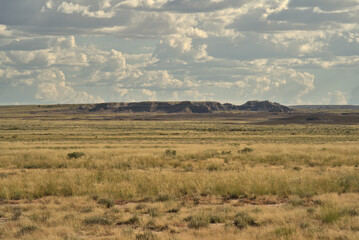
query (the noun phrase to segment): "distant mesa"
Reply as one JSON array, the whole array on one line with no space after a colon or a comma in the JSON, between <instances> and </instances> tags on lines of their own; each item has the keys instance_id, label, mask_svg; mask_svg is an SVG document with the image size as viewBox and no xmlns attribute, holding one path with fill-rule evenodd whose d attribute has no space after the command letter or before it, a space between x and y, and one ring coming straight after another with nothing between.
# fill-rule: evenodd
<instances>
[{"instance_id":1,"label":"distant mesa","mask_svg":"<svg viewBox=\"0 0 359 240\"><path fill-rule=\"evenodd\" d=\"M78 109L91 112L128 112L141 113L145 112L164 113L210 113L214 112L235 111L247 111L270 112L282 112L286 113L291 111L291 109L278 103L274 103L269 101L249 101L242 105L235 105L228 103L222 104L218 102L197 102L193 101L171 102L140 102L118 103L105 103L97 104L81 105Z\"/></svg>"},{"instance_id":2,"label":"distant mesa","mask_svg":"<svg viewBox=\"0 0 359 240\"><path fill-rule=\"evenodd\" d=\"M285 106L278 103L267 101L248 101L248 102L240 106L238 110L256 111L269 112L290 112L291 110L291 109Z\"/></svg>"}]
</instances>

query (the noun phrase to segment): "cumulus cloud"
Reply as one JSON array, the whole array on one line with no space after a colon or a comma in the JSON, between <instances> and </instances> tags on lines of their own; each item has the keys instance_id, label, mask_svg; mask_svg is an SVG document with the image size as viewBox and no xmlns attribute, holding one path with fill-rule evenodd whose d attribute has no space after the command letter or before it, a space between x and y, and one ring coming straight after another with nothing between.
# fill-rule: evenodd
<instances>
[{"instance_id":1,"label":"cumulus cloud","mask_svg":"<svg viewBox=\"0 0 359 240\"><path fill-rule=\"evenodd\" d=\"M148 100L155 101L157 100L156 92L154 91L153 91L146 89L142 89L141 92L142 93L144 98Z\"/></svg>"},{"instance_id":2,"label":"cumulus cloud","mask_svg":"<svg viewBox=\"0 0 359 240\"><path fill-rule=\"evenodd\" d=\"M242 6L246 3L250 1L246 0L224 0L220 1L206 0L171 0L173 1L169 1L163 6L165 10L169 10L172 11L189 13L198 12L209 12L216 11L228 8L238 8Z\"/></svg>"},{"instance_id":3,"label":"cumulus cloud","mask_svg":"<svg viewBox=\"0 0 359 240\"><path fill-rule=\"evenodd\" d=\"M323 72L330 70L338 73L343 71L355 73L359 67L359 2L355 0L319 0L315 1L305 0L191 0L52 0L6 0L0 2L0 83L2 88L30 87L37 90L28 98L35 102L115 101L184 99L203 100L211 99L232 102L254 99L269 99L285 103L302 103L311 102L310 96L318 94L329 103L358 102L355 79L341 79L341 89L338 83L331 88L325 83L337 81L332 79L316 81L325 78ZM321 87L326 87L326 91L320 91ZM350 94L347 89L354 89Z\"/></svg>"},{"instance_id":4,"label":"cumulus cloud","mask_svg":"<svg viewBox=\"0 0 359 240\"><path fill-rule=\"evenodd\" d=\"M57 11L67 14L72 14L76 13L86 16L98 18L110 18L114 16L114 12L110 11L111 12L106 12L103 10L94 11L90 11L90 6L86 6L75 3L69 2L63 2L58 6ZM51 3L50 6L52 6L52 2L50 2ZM109 2L106 3L109 4Z\"/></svg>"},{"instance_id":5,"label":"cumulus cloud","mask_svg":"<svg viewBox=\"0 0 359 240\"><path fill-rule=\"evenodd\" d=\"M348 102L348 98L347 93L337 90L336 90L332 92L328 92L328 94L327 98L324 99L324 103L326 104L343 105L347 104Z\"/></svg>"},{"instance_id":6,"label":"cumulus cloud","mask_svg":"<svg viewBox=\"0 0 359 240\"><path fill-rule=\"evenodd\" d=\"M208 55L206 49L208 45L202 44L198 44L194 46L191 38L186 37L182 38L176 37L168 38L161 41L155 50L153 56L161 61L168 62L172 62L174 61L179 63L186 64L192 61L204 61L212 59Z\"/></svg>"},{"instance_id":7,"label":"cumulus cloud","mask_svg":"<svg viewBox=\"0 0 359 240\"><path fill-rule=\"evenodd\" d=\"M8 30L6 25L0 24L0 37L9 37L13 34L12 31Z\"/></svg>"},{"instance_id":8,"label":"cumulus cloud","mask_svg":"<svg viewBox=\"0 0 359 240\"><path fill-rule=\"evenodd\" d=\"M289 4L289 7L302 7L308 8L313 7L317 7L325 11L334 11L338 10L351 8L359 6L359 1L355 0L344 0L340 1L334 0L318 0L314 1L310 0L291 0Z\"/></svg>"},{"instance_id":9,"label":"cumulus cloud","mask_svg":"<svg viewBox=\"0 0 359 240\"><path fill-rule=\"evenodd\" d=\"M38 85L38 91L35 96L35 100L36 99L46 102L59 103L99 103L105 101L100 97L98 97L91 95L84 91L77 91L72 87L67 85L67 83L63 81L64 82L45 82Z\"/></svg>"}]
</instances>

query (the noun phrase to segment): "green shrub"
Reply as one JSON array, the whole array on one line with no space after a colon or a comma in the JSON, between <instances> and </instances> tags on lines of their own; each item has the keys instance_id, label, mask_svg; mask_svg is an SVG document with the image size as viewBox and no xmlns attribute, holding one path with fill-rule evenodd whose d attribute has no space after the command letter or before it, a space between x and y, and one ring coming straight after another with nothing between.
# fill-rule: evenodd
<instances>
[{"instance_id":1,"label":"green shrub","mask_svg":"<svg viewBox=\"0 0 359 240\"><path fill-rule=\"evenodd\" d=\"M115 205L114 201L106 198L101 198L103 199L98 200L98 204L104 205L108 208L110 208L114 206Z\"/></svg>"},{"instance_id":2,"label":"green shrub","mask_svg":"<svg viewBox=\"0 0 359 240\"><path fill-rule=\"evenodd\" d=\"M44 211L40 213L35 213L30 215L29 217L32 221L39 222L47 222L51 216L50 212L46 211Z\"/></svg>"},{"instance_id":3,"label":"green shrub","mask_svg":"<svg viewBox=\"0 0 359 240\"><path fill-rule=\"evenodd\" d=\"M76 159L81 157L85 155L83 152L71 152L73 153L68 153L67 156L69 159L75 158Z\"/></svg>"},{"instance_id":4,"label":"green shrub","mask_svg":"<svg viewBox=\"0 0 359 240\"><path fill-rule=\"evenodd\" d=\"M238 150L238 153L249 153L253 152L253 149L251 148L245 147L247 148L241 149L243 150Z\"/></svg>"},{"instance_id":5,"label":"green shrub","mask_svg":"<svg viewBox=\"0 0 359 240\"><path fill-rule=\"evenodd\" d=\"M167 213L178 213L180 210L180 208L172 208L168 210Z\"/></svg>"},{"instance_id":6,"label":"green shrub","mask_svg":"<svg viewBox=\"0 0 359 240\"><path fill-rule=\"evenodd\" d=\"M150 208L147 210L147 214L148 214L152 217L158 217L160 214L159 210L157 209L159 208Z\"/></svg>"},{"instance_id":7,"label":"green shrub","mask_svg":"<svg viewBox=\"0 0 359 240\"><path fill-rule=\"evenodd\" d=\"M221 167L217 164L210 164L207 166L207 170L210 171L218 171L220 168Z\"/></svg>"},{"instance_id":8,"label":"green shrub","mask_svg":"<svg viewBox=\"0 0 359 240\"><path fill-rule=\"evenodd\" d=\"M136 235L136 240L154 240L159 239L151 232L143 232L145 233L140 233Z\"/></svg>"},{"instance_id":9,"label":"green shrub","mask_svg":"<svg viewBox=\"0 0 359 240\"><path fill-rule=\"evenodd\" d=\"M209 220L211 224L220 223L224 223L225 221L225 217L222 215L216 214L212 214L209 216Z\"/></svg>"},{"instance_id":10,"label":"green shrub","mask_svg":"<svg viewBox=\"0 0 359 240\"><path fill-rule=\"evenodd\" d=\"M84 220L84 223L87 225L111 225L112 222L108 219L104 217L100 216L91 216L93 217L89 217Z\"/></svg>"},{"instance_id":11,"label":"green shrub","mask_svg":"<svg viewBox=\"0 0 359 240\"><path fill-rule=\"evenodd\" d=\"M17 221L20 217L22 215L22 211L21 208L15 207L13 210L13 215L12 219L13 221Z\"/></svg>"},{"instance_id":12,"label":"green shrub","mask_svg":"<svg viewBox=\"0 0 359 240\"><path fill-rule=\"evenodd\" d=\"M234 224L237 228L241 229L245 228L249 225L250 226L257 226L259 225L255 220L254 218L250 216L247 212L239 212L234 218Z\"/></svg>"},{"instance_id":13,"label":"green shrub","mask_svg":"<svg viewBox=\"0 0 359 240\"><path fill-rule=\"evenodd\" d=\"M27 226L22 226L19 231L18 234L21 235L22 235L33 232L39 229L38 228L38 227L34 225L25 225Z\"/></svg>"},{"instance_id":14,"label":"green shrub","mask_svg":"<svg viewBox=\"0 0 359 240\"><path fill-rule=\"evenodd\" d=\"M170 196L166 194L160 194L157 198L156 200L160 202L166 202L170 200Z\"/></svg>"},{"instance_id":15,"label":"green shrub","mask_svg":"<svg viewBox=\"0 0 359 240\"><path fill-rule=\"evenodd\" d=\"M322 222L325 223L333 223L337 221L341 218L341 214L339 210L336 207L332 206L325 206L321 208L320 214L319 216Z\"/></svg>"},{"instance_id":16,"label":"green shrub","mask_svg":"<svg viewBox=\"0 0 359 240\"><path fill-rule=\"evenodd\" d=\"M188 227L191 228L200 229L198 228L206 227L210 224L210 220L209 216L208 216L203 213L199 214L187 217L185 220L186 221L188 221Z\"/></svg>"},{"instance_id":17,"label":"green shrub","mask_svg":"<svg viewBox=\"0 0 359 240\"><path fill-rule=\"evenodd\" d=\"M283 227L279 227L281 228L278 228L275 230L275 234L279 237L288 237L292 235L294 231L292 228Z\"/></svg>"},{"instance_id":18,"label":"green shrub","mask_svg":"<svg viewBox=\"0 0 359 240\"><path fill-rule=\"evenodd\" d=\"M140 203L136 205L135 209L137 210L141 210L146 208L146 204Z\"/></svg>"},{"instance_id":19,"label":"green shrub","mask_svg":"<svg viewBox=\"0 0 359 240\"><path fill-rule=\"evenodd\" d=\"M165 154L167 156L172 157L176 156L176 150L168 149L166 149Z\"/></svg>"},{"instance_id":20,"label":"green shrub","mask_svg":"<svg viewBox=\"0 0 359 240\"><path fill-rule=\"evenodd\" d=\"M230 149L229 151L222 151L221 154L224 155L230 155L231 153Z\"/></svg>"},{"instance_id":21,"label":"green shrub","mask_svg":"<svg viewBox=\"0 0 359 240\"><path fill-rule=\"evenodd\" d=\"M139 217L136 215L135 215L127 221L126 220L126 224L135 225L139 225L141 221Z\"/></svg>"}]
</instances>

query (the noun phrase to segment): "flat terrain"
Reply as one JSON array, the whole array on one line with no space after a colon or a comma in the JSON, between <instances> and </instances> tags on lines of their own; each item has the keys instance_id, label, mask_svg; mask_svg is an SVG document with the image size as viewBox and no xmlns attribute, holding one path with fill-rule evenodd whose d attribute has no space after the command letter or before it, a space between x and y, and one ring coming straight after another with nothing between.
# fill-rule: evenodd
<instances>
[{"instance_id":1,"label":"flat terrain","mask_svg":"<svg viewBox=\"0 0 359 240\"><path fill-rule=\"evenodd\" d=\"M76 105L58 105L54 106L36 106L0 107L0 239L133 239L140 240L163 239L342 239L359 239L359 111L337 109L328 111L298 110L293 113L233 112L204 114L118 113L84 113L76 111Z\"/></svg>"}]
</instances>

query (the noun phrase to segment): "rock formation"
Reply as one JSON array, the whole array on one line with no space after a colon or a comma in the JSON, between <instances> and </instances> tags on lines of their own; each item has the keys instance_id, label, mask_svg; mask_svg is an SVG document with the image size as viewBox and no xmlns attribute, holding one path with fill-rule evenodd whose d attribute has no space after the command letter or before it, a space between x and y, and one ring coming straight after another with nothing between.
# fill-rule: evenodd
<instances>
[{"instance_id":1,"label":"rock formation","mask_svg":"<svg viewBox=\"0 0 359 240\"><path fill-rule=\"evenodd\" d=\"M250 111L273 112L289 112L292 110L287 107L277 103L273 103L269 101L249 101L242 105L235 105L228 103L222 104L218 102L193 102L189 101L175 102L152 102L141 102L119 103L105 103L90 105L82 105L78 109L93 112L105 111L116 112L133 112L137 113L142 112L174 113L208 113L224 111Z\"/></svg>"}]
</instances>

